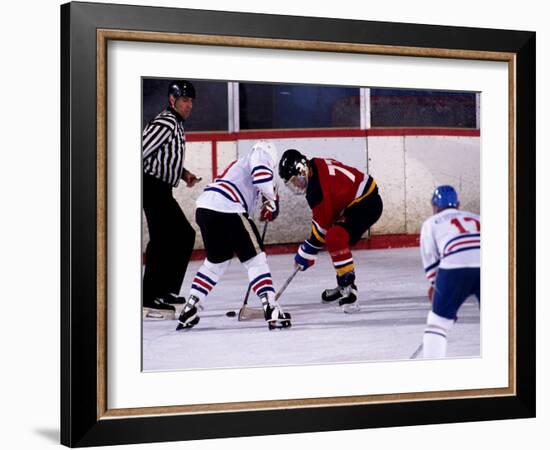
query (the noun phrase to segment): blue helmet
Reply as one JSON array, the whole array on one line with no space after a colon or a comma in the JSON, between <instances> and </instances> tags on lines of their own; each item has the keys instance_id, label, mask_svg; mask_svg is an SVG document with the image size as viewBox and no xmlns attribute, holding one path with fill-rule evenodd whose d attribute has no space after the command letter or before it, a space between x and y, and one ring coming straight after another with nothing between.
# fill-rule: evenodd
<instances>
[{"instance_id":1,"label":"blue helmet","mask_svg":"<svg viewBox=\"0 0 550 450\"><path fill-rule=\"evenodd\" d=\"M432 198L432 205L440 209L451 208L458 208L459 204L457 193L453 187L449 185L443 185L436 188L433 193Z\"/></svg>"}]
</instances>

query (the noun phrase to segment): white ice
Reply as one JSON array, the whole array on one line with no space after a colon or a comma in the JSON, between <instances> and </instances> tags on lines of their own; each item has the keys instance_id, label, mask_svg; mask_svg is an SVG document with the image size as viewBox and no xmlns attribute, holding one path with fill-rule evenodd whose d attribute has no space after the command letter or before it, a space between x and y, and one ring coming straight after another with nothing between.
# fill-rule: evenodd
<instances>
[{"instance_id":1,"label":"white ice","mask_svg":"<svg viewBox=\"0 0 550 450\"><path fill-rule=\"evenodd\" d=\"M263 319L242 321L225 316L228 311L238 312L242 304L248 285L245 269L236 258L219 283L203 303L200 323L190 330L175 332L177 320L161 321L143 320L143 370L148 371L322 364L409 359L421 342L429 305L426 295L427 285L422 269L418 248L353 251L361 311L354 314L344 314L338 305L321 304L320 294L323 290L335 286L335 275L327 253L321 253L316 264L305 272L298 273L280 299L285 311L292 315L292 328L269 331ZM475 357L480 355L480 315L477 301L470 299L460 309L457 322L448 337L448 357ZM269 255L268 260L276 289L282 286L293 270L293 255ZM188 287L201 261L191 261L184 282L184 287ZM251 294L248 305L259 307L259 300Z\"/></svg>"}]
</instances>

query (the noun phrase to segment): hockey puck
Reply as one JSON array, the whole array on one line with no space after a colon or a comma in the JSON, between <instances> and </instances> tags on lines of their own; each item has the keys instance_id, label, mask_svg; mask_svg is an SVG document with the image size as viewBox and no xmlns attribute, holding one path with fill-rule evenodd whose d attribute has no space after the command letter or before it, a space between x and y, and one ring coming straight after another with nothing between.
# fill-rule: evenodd
<instances>
[{"instance_id":1,"label":"hockey puck","mask_svg":"<svg viewBox=\"0 0 550 450\"><path fill-rule=\"evenodd\" d=\"M234 311L228 311L226 314L227 317L234 317L236 316L236 312Z\"/></svg>"}]
</instances>

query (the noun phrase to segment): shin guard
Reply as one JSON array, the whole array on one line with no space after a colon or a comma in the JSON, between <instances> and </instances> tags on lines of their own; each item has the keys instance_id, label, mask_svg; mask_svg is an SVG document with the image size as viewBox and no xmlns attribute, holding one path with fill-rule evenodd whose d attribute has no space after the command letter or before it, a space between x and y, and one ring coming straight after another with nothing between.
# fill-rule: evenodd
<instances>
[{"instance_id":1,"label":"shin guard","mask_svg":"<svg viewBox=\"0 0 550 450\"><path fill-rule=\"evenodd\" d=\"M227 268L230 264L231 260L224 261L223 263L212 263L206 259L197 272L192 282L191 289L189 295L193 296L199 300L203 300L211 291L220 279Z\"/></svg>"},{"instance_id":2,"label":"shin guard","mask_svg":"<svg viewBox=\"0 0 550 450\"><path fill-rule=\"evenodd\" d=\"M274 295L275 291L273 285L272 277L270 272L265 253L262 252L243 263L248 272L248 277L252 291L259 297L260 297L269 293Z\"/></svg>"},{"instance_id":3,"label":"shin guard","mask_svg":"<svg viewBox=\"0 0 550 450\"><path fill-rule=\"evenodd\" d=\"M347 230L341 226L336 225L329 230L326 237L326 245L330 255L338 277L342 277L346 273L354 271L354 264L352 254L349 245L350 236Z\"/></svg>"},{"instance_id":4,"label":"shin guard","mask_svg":"<svg viewBox=\"0 0 550 450\"><path fill-rule=\"evenodd\" d=\"M423 343L423 348L424 358L442 358L446 356L447 344L447 333L450 331L454 324L453 320L442 317L430 311L428 315L427 324L424 332Z\"/></svg>"}]
</instances>

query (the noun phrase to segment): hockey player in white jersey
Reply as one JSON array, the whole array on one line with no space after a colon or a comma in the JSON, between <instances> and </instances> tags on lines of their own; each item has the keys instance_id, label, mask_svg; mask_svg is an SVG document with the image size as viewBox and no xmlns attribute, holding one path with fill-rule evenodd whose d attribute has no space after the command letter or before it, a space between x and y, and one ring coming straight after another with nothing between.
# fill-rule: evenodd
<instances>
[{"instance_id":1,"label":"hockey player in white jersey","mask_svg":"<svg viewBox=\"0 0 550 450\"><path fill-rule=\"evenodd\" d=\"M269 329L290 327L290 314L283 312L281 306L275 300L275 290L266 257L258 230L251 218L255 210L258 198L262 202L261 218L265 221L271 221L277 217L279 208L278 200L273 180L273 170L278 160L276 148L272 142L262 140L255 143L250 152L229 165L220 176L207 186L197 200L196 221L200 228L206 252L206 259L194 277L187 302L180 315L177 330L188 329L198 324L200 319L197 308L218 282L236 254L247 270L251 289L260 298Z\"/></svg>"},{"instance_id":2,"label":"hockey player in white jersey","mask_svg":"<svg viewBox=\"0 0 550 450\"><path fill-rule=\"evenodd\" d=\"M425 358L441 358L446 356L447 342L447 335L456 321L458 309L470 295L475 295L480 302L480 217L476 214L459 210L458 195L452 186L445 185L435 188L432 198L433 215L422 224L420 239L422 260L426 276L430 283L428 294L429 299L432 303L432 309L429 313L423 337L423 354Z\"/></svg>"}]
</instances>

